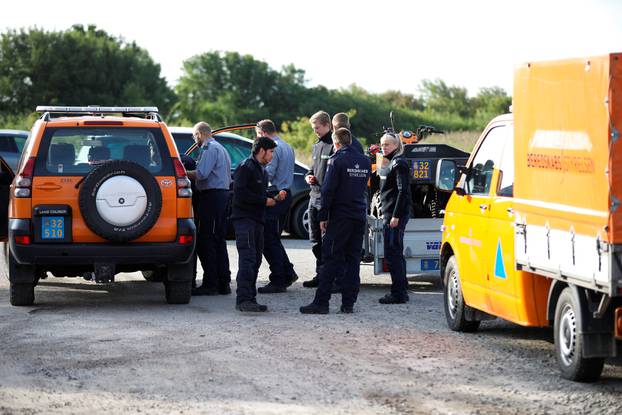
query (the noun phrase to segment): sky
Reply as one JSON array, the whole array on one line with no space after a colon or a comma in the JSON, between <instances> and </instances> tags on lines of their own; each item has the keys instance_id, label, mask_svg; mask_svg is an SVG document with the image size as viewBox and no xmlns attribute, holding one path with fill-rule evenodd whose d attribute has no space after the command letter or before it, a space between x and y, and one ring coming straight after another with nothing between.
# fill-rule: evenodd
<instances>
[{"instance_id":1,"label":"sky","mask_svg":"<svg viewBox=\"0 0 622 415\"><path fill-rule=\"evenodd\" d=\"M336 89L354 84L373 92L397 90L418 95L420 82L425 79L443 79L447 84L465 87L474 96L481 87L501 86L511 95L513 70L519 64L531 61L590 56L622 51L622 0L413 0L407 1L385 0L366 2L346 0L273 0L175 1L109 0L98 2L59 0L53 2L36 0L22 1L4 1L0 10L0 31L34 27L50 30L66 30L74 24L93 24L113 35L143 47L162 68L162 73L172 87L182 74L182 61L196 55L215 50L249 54L277 69L290 63L305 71L309 86L321 85Z\"/></svg>"}]
</instances>

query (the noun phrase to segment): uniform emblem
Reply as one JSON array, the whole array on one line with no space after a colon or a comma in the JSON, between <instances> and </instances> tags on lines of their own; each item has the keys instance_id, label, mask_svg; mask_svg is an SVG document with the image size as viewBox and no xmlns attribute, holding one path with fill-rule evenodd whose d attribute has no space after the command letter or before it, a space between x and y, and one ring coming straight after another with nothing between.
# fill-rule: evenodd
<instances>
[{"instance_id":1,"label":"uniform emblem","mask_svg":"<svg viewBox=\"0 0 622 415\"><path fill-rule=\"evenodd\" d=\"M162 179L160 182L161 186L167 188L172 186L173 182L172 180L168 179Z\"/></svg>"},{"instance_id":2,"label":"uniform emblem","mask_svg":"<svg viewBox=\"0 0 622 415\"><path fill-rule=\"evenodd\" d=\"M359 163L355 164L355 168L358 169L359 169L359 164L357 164Z\"/></svg>"}]
</instances>

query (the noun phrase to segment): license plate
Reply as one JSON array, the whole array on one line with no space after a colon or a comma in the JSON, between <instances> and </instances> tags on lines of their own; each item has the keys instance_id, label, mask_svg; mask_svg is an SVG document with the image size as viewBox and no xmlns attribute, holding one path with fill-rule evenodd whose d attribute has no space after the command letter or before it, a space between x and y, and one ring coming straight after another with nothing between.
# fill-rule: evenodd
<instances>
[{"instance_id":1,"label":"license plate","mask_svg":"<svg viewBox=\"0 0 622 415\"><path fill-rule=\"evenodd\" d=\"M41 234L43 239L63 239L65 235L64 224L64 217L48 216L44 216L41 221L42 225L42 230Z\"/></svg>"},{"instance_id":2,"label":"license plate","mask_svg":"<svg viewBox=\"0 0 622 415\"><path fill-rule=\"evenodd\" d=\"M422 259L421 262L421 267L420 267L422 271L429 271L440 270L439 261L438 259Z\"/></svg>"},{"instance_id":3,"label":"license plate","mask_svg":"<svg viewBox=\"0 0 622 415\"><path fill-rule=\"evenodd\" d=\"M430 171L431 167L431 160L419 160L413 162L413 179L430 179L431 177Z\"/></svg>"}]
</instances>

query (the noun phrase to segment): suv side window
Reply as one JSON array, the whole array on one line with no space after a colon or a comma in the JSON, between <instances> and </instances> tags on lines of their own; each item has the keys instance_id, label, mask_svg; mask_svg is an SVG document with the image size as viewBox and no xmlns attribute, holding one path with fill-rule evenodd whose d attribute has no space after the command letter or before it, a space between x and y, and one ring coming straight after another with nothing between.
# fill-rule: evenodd
<instances>
[{"instance_id":1,"label":"suv side window","mask_svg":"<svg viewBox=\"0 0 622 415\"><path fill-rule=\"evenodd\" d=\"M251 151L251 147L249 143L243 141L231 140L224 137L220 137L216 136L217 141L226 149L230 156L231 160L231 166L232 170L236 169L240 162L249 157Z\"/></svg>"},{"instance_id":2,"label":"suv side window","mask_svg":"<svg viewBox=\"0 0 622 415\"><path fill-rule=\"evenodd\" d=\"M513 197L513 186L515 173L514 158L514 150L513 129L508 127L507 129L505 144L499 168L501 172L501 178L497 194L499 196Z\"/></svg>"},{"instance_id":3,"label":"suv side window","mask_svg":"<svg viewBox=\"0 0 622 415\"><path fill-rule=\"evenodd\" d=\"M504 125L491 129L485 137L476 154L473 160L466 178L465 185L465 192L468 194L481 194L485 195L489 194L494 168L498 166L505 140L507 129Z\"/></svg>"}]
</instances>

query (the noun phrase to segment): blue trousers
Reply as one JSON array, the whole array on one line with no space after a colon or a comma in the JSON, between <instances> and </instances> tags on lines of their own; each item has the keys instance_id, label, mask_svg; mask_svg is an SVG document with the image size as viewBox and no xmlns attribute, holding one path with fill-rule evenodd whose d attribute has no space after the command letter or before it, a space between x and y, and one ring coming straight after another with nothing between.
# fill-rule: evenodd
<instances>
[{"instance_id":1,"label":"blue trousers","mask_svg":"<svg viewBox=\"0 0 622 415\"><path fill-rule=\"evenodd\" d=\"M262 260L262 256L264 236L264 225L251 219L234 219L233 224L235 230L236 244L239 256L238 263L236 303L239 304L245 301L253 301L256 297L256 282L260 265Z\"/></svg>"},{"instance_id":2,"label":"blue trousers","mask_svg":"<svg viewBox=\"0 0 622 415\"><path fill-rule=\"evenodd\" d=\"M352 306L356 301L360 285L360 270L361 248L366 226L364 221L349 219L335 219L329 221L327 230L322 241L322 257L323 263L319 276L319 284L313 302L319 305L328 305L333 284L336 279L340 279L340 287L342 294L342 306Z\"/></svg>"},{"instance_id":3,"label":"blue trousers","mask_svg":"<svg viewBox=\"0 0 622 415\"><path fill-rule=\"evenodd\" d=\"M265 224L264 231L264 245L263 254L270 267L270 282L278 286L285 286L293 274L293 265L290 261L285 249L282 244L281 239L281 234L285 226L286 219L292 200L291 194L288 190L287 197L282 201L277 203L275 206L266 208Z\"/></svg>"},{"instance_id":4,"label":"blue trousers","mask_svg":"<svg viewBox=\"0 0 622 415\"><path fill-rule=\"evenodd\" d=\"M391 293L396 297L404 299L408 299L408 282L406 276L406 261L403 253L404 249L403 243L405 227L408 221L408 217L400 219L398 226L394 228L390 228L388 224L384 224L383 232L384 240L384 257L390 272L392 282Z\"/></svg>"},{"instance_id":5,"label":"blue trousers","mask_svg":"<svg viewBox=\"0 0 622 415\"><path fill-rule=\"evenodd\" d=\"M229 199L229 190L215 189L199 192L198 197L198 208L199 224L196 250L203 269L203 286L207 288L216 289L223 286L228 286L231 278L226 242L226 216Z\"/></svg>"}]
</instances>

